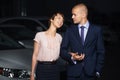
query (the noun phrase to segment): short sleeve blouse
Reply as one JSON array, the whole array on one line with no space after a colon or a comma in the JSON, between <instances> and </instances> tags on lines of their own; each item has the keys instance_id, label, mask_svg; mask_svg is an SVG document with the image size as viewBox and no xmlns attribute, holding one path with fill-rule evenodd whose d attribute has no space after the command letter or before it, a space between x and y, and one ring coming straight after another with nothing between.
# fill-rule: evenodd
<instances>
[{"instance_id":1,"label":"short sleeve blouse","mask_svg":"<svg viewBox=\"0 0 120 80\"><path fill-rule=\"evenodd\" d=\"M54 37L47 36L44 31L42 32L38 32L35 36L34 41L38 42L39 46L40 44L39 51L38 55L37 60L42 61L53 61L58 59L60 51L60 46L62 39L61 35L57 33L56 32L56 36Z\"/></svg>"}]
</instances>

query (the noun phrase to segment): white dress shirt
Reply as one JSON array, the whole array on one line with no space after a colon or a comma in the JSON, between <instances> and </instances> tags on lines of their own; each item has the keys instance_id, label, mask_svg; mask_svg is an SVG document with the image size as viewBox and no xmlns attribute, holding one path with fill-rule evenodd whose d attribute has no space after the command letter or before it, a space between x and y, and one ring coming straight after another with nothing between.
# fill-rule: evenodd
<instances>
[{"instance_id":1,"label":"white dress shirt","mask_svg":"<svg viewBox=\"0 0 120 80\"><path fill-rule=\"evenodd\" d=\"M78 26L80 37L81 35L81 28L79 27L84 26L85 27L84 30L84 41L85 41L88 30L89 26L89 21L88 21L83 25L79 24ZM78 63L74 60L73 61L73 57L71 57L72 60L74 64Z\"/></svg>"}]
</instances>

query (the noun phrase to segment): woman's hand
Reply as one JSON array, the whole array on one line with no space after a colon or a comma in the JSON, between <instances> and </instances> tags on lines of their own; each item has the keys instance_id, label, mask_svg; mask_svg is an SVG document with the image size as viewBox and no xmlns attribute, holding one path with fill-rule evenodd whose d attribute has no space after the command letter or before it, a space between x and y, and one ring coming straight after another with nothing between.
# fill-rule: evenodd
<instances>
[{"instance_id":1,"label":"woman's hand","mask_svg":"<svg viewBox=\"0 0 120 80\"><path fill-rule=\"evenodd\" d=\"M34 74L31 74L30 79L31 80L35 80L35 78Z\"/></svg>"}]
</instances>

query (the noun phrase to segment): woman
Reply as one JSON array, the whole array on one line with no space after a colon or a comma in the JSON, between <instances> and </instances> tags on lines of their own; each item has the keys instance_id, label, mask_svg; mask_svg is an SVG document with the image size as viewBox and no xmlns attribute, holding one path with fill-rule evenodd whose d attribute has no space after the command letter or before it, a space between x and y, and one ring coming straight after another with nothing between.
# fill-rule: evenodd
<instances>
[{"instance_id":1,"label":"woman","mask_svg":"<svg viewBox=\"0 0 120 80\"><path fill-rule=\"evenodd\" d=\"M59 72L57 68L58 68L56 64L56 61L59 57L60 43L61 45L62 38L60 34L56 33L57 29L61 27L63 24L64 18L63 14L59 13L55 13L50 19L49 22L50 20L50 25L48 30L46 31L40 32L39 31L36 35L34 39L34 48L32 60L32 66L31 75L31 79L29 80L59 80ZM35 72L35 76L34 74Z\"/></svg>"}]
</instances>

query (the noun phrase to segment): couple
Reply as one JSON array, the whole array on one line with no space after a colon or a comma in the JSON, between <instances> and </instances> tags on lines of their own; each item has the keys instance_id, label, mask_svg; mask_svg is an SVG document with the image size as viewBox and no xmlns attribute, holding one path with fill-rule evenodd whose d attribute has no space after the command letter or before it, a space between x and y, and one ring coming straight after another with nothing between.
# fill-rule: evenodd
<instances>
[{"instance_id":1,"label":"couple","mask_svg":"<svg viewBox=\"0 0 120 80\"><path fill-rule=\"evenodd\" d=\"M63 14L59 13L55 13L50 19L50 25L48 30L43 32L38 32L35 37L34 40L34 48L32 60L32 61L31 80L59 80L59 73L58 68L56 64L56 60L58 59L59 55L65 60L68 62L67 73L67 80L94 80L97 78L95 77L100 77L104 62L104 55L105 50L104 49L104 45L102 37L102 33L101 28L97 26L90 23L87 18L88 12L88 10L85 4L76 4L72 9L72 15L73 23L76 25L73 25L69 28L67 30L64 35L63 40L62 37L55 31L63 25L64 18ZM33 78L35 77L36 79ZM34 74L35 72L35 76Z\"/></svg>"}]
</instances>

